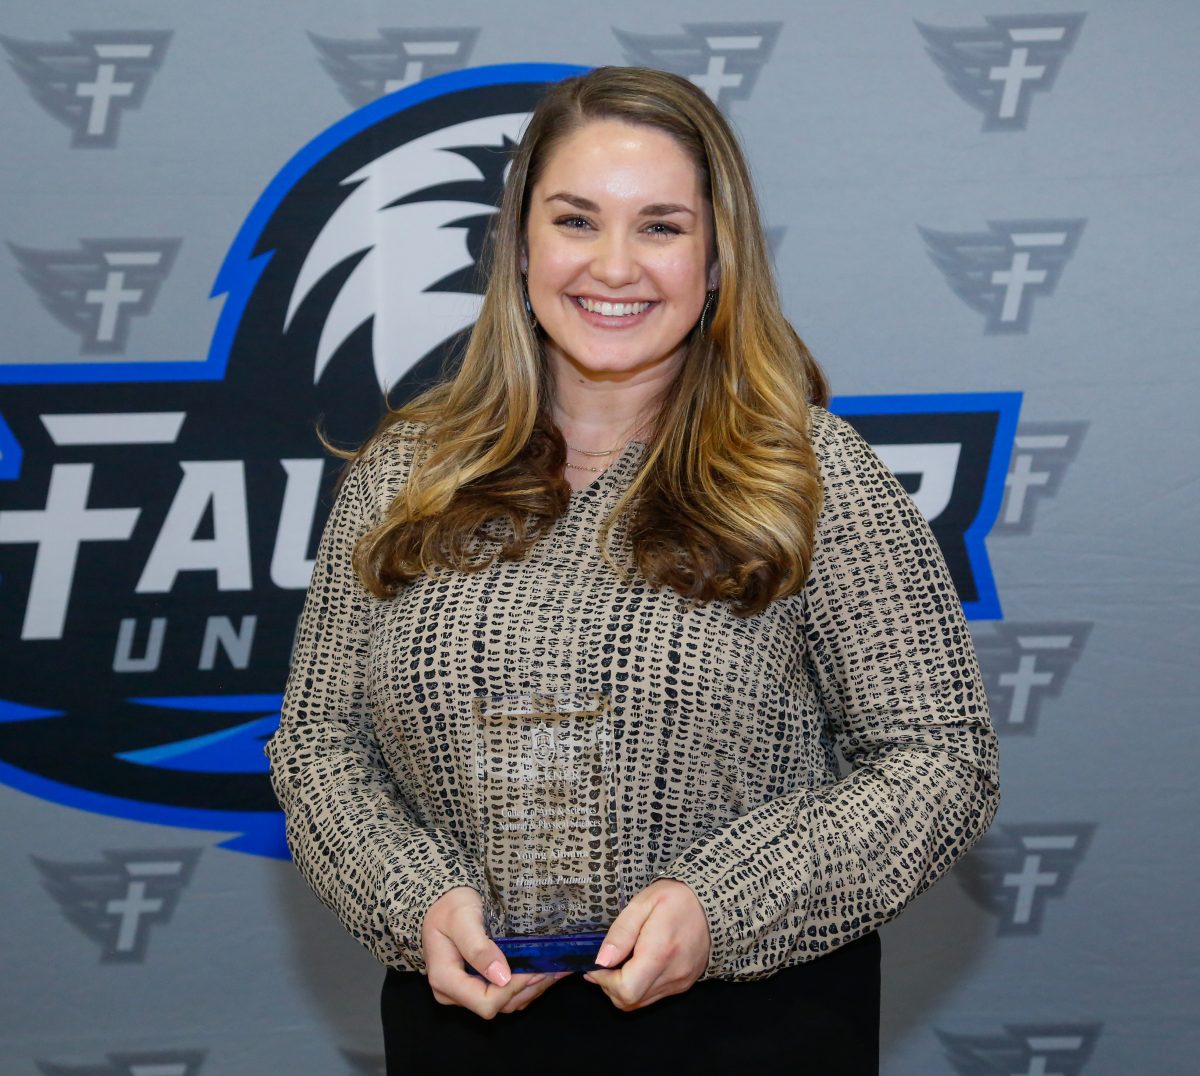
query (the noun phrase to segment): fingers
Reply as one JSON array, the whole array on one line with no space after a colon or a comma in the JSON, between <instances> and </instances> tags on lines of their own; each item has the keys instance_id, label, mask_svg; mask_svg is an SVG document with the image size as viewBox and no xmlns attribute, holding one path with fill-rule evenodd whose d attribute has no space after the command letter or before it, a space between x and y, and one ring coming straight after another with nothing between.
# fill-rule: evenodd
<instances>
[{"instance_id":1,"label":"fingers","mask_svg":"<svg viewBox=\"0 0 1200 1076\"><path fill-rule=\"evenodd\" d=\"M512 977L508 985L504 987L497 987L462 972L464 981L450 993L434 990L434 997L440 1004L459 1006L467 1009L486 1020L492 1020L498 1013L515 1011L528 1005L555 980L547 976L518 974Z\"/></svg>"},{"instance_id":2,"label":"fingers","mask_svg":"<svg viewBox=\"0 0 1200 1076\"><path fill-rule=\"evenodd\" d=\"M442 1004L463 1006L489 1019L516 993L525 985L525 976L515 983L503 954L484 930L481 897L470 887L455 887L442 895L430 907L423 922L422 939L428 982L436 1000ZM469 974L464 966L464 961L486 978L481 980Z\"/></svg>"},{"instance_id":3,"label":"fingers","mask_svg":"<svg viewBox=\"0 0 1200 1076\"><path fill-rule=\"evenodd\" d=\"M605 968L612 968L627 958L632 951L646 921L653 909L653 904L649 901L636 896L617 917L609 928L598 952L595 962Z\"/></svg>"},{"instance_id":4,"label":"fingers","mask_svg":"<svg viewBox=\"0 0 1200 1076\"><path fill-rule=\"evenodd\" d=\"M484 934L471 932L464 938L451 937L463 959L493 985L500 987L506 986L511 979L512 975L502 950L489 938Z\"/></svg>"},{"instance_id":5,"label":"fingers","mask_svg":"<svg viewBox=\"0 0 1200 1076\"><path fill-rule=\"evenodd\" d=\"M671 985L671 961L664 955L657 952L649 945L641 945L620 968L608 970L594 970L587 973L583 978L600 986L618 1008L627 1011L647 1005L660 998L683 989L687 986L679 983L679 989L662 989Z\"/></svg>"},{"instance_id":6,"label":"fingers","mask_svg":"<svg viewBox=\"0 0 1200 1076\"><path fill-rule=\"evenodd\" d=\"M501 1013L512 1013L523 1009L560 979L572 973L566 971L552 974L537 974L528 976L528 983L514 995L510 999L500 1010ZM519 975L517 978L526 978Z\"/></svg>"},{"instance_id":7,"label":"fingers","mask_svg":"<svg viewBox=\"0 0 1200 1076\"><path fill-rule=\"evenodd\" d=\"M448 1005L458 1004L476 1011L485 1004L487 983L467 973L463 966L463 957L451 938L438 932L426 937L425 950L427 969L427 980L437 1002Z\"/></svg>"},{"instance_id":8,"label":"fingers","mask_svg":"<svg viewBox=\"0 0 1200 1076\"><path fill-rule=\"evenodd\" d=\"M474 891L468 891L474 899L466 898L459 902L452 903L432 923L435 931L450 939L462 959L496 986L506 986L511 977L511 971L503 952L487 934L483 927L481 902Z\"/></svg>"},{"instance_id":9,"label":"fingers","mask_svg":"<svg viewBox=\"0 0 1200 1076\"><path fill-rule=\"evenodd\" d=\"M484 930L481 899L476 891L467 887L457 887L440 896L430 907L423 924L422 937L429 987L439 1004L462 1006L487 1020L502 1012L515 1012L525 1007L564 974L513 974L502 951ZM464 963L484 975L482 979L470 974Z\"/></svg>"},{"instance_id":10,"label":"fingers","mask_svg":"<svg viewBox=\"0 0 1200 1076\"><path fill-rule=\"evenodd\" d=\"M618 1008L627 1011L649 1005L665 997L686 991L704 971L709 959L710 943L707 922L702 907L689 888L674 880L658 880L639 893L615 921L601 948L602 954L611 943L619 958L632 949L632 953L619 968L592 970L583 977L600 986Z\"/></svg>"},{"instance_id":11,"label":"fingers","mask_svg":"<svg viewBox=\"0 0 1200 1076\"><path fill-rule=\"evenodd\" d=\"M465 982L461 990L452 995L434 991L435 998L440 1004L463 1006L487 1021L501 1013L511 1013L524 1009L559 979L570 973L547 974L543 973L514 975L506 987L497 987L462 972Z\"/></svg>"}]
</instances>

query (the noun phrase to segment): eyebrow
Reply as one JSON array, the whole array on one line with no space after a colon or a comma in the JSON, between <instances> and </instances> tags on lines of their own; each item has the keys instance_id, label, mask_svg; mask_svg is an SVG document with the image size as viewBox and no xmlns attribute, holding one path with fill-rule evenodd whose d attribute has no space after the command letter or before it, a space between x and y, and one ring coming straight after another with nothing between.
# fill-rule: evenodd
<instances>
[{"instance_id":1,"label":"eyebrow","mask_svg":"<svg viewBox=\"0 0 1200 1076\"><path fill-rule=\"evenodd\" d=\"M641 208L639 216L667 216L683 213L695 216L695 212L687 206L676 203L651 203ZM600 207L593 201L561 190L547 197L545 202L562 201L574 207L588 212L597 213L601 212Z\"/></svg>"}]
</instances>

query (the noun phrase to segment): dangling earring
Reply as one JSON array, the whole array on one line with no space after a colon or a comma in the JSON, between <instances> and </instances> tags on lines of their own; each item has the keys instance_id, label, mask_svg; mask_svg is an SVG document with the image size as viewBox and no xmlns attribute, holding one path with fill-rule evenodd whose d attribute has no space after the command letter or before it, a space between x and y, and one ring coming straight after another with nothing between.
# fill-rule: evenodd
<instances>
[{"instance_id":1,"label":"dangling earring","mask_svg":"<svg viewBox=\"0 0 1200 1076\"><path fill-rule=\"evenodd\" d=\"M527 317L529 321L531 328L536 329L538 324L536 315L534 311L529 297L528 290L527 276L522 274L524 304Z\"/></svg>"},{"instance_id":2,"label":"dangling earring","mask_svg":"<svg viewBox=\"0 0 1200 1076\"><path fill-rule=\"evenodd\" d=\"M699 321L699 334L702 339L706 334L706 320L710 310L716 291L713 289L708 291L707 290L705 303Z\"/></svg>"}]
</instances>

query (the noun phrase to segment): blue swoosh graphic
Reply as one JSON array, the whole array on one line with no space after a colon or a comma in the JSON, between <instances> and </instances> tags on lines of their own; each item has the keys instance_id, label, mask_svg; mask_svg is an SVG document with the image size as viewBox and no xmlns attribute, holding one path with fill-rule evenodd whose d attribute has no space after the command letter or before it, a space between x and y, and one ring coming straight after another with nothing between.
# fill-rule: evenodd
<instances>
[{"instance_id":1,"label":"blue swoosh graphic","mask_svg":"<svg viewBox=\"0 0 1200 1076\"><path fill-rule=\"evenodd\" d=\"M279 859L290 858L284 837L284 819L281 811L233 811L174 807L131 800L88 791L45 778L0 761L0 782L25 793L66 806L94 813L141 822L184 828L235 834L218 845L233 851Z\"/></svg>"},{"instance_id":2,"label":"blue swoosh graphic","mask_svg":"<svg viewBox=\"0 0 1200 1076\"><path fill-rule=\"evenodd\" d=\"M119 753L116 757L128 762L178 771L212 773L268 773L269 766L263 751L264 742L278 727L280 713L276 712L240 725L200 736L153 747Z\"/></svg>"}]
</instances>

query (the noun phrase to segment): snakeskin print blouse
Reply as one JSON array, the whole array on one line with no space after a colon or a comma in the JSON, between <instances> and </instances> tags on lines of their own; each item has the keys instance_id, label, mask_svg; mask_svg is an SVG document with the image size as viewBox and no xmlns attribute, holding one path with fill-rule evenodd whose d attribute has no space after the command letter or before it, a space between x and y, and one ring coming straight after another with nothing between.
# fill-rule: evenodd
<instances>
[{"instance_id":1,"label":"snakeskin print blouse","mask_svg":"<svg viewBox=\"0 0 1200 1076\"><path fill-rule=\"evenodd\" d=\"M645 446L633 441L593 485L572 495L569 509L524 560L409 584L390 601L369 596L351 570L355 539L379 518L406 477L419 429L396 425L354 466L339 492L323 537L299 627L279 731L266 747L293 857L311 886L353 934L386 964L424 972L420 927L431 903L453 886L472 886L489 900L481 866L478 798L472 789L473 700L540 685L605 691L612 703L619 884L629 894L659 878L680 879L695 891L710 924L711 956L703 978L758 979L877 929L941 876L986 830L998 803L996 744L970 636L938 546L911 500L850 425L814 407L811 433L826 493L808 587L751 618L736 619L722 602L697 607L672 591L621 579L600 556L596 529L639 467Z\"/></svg>"}]
</instances>

